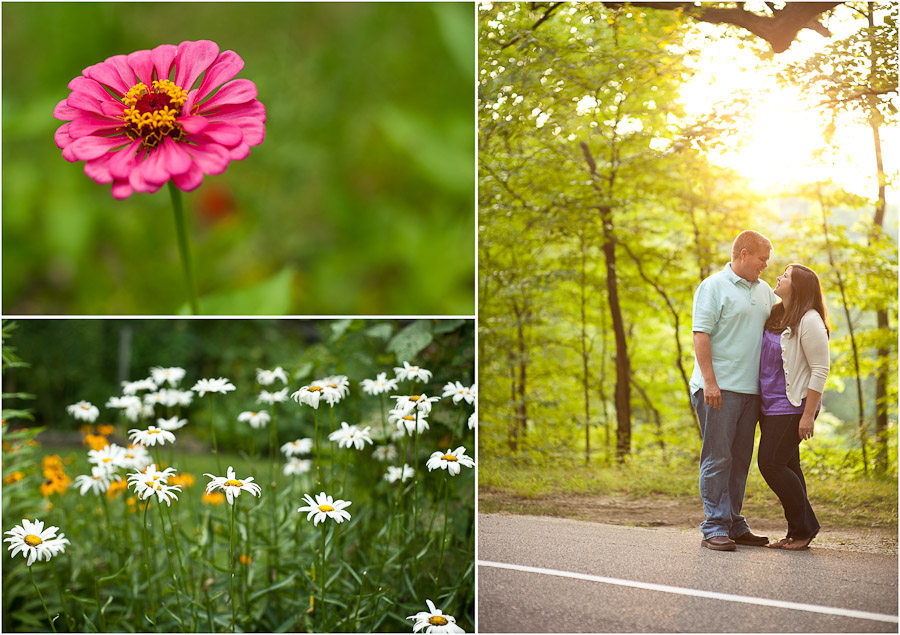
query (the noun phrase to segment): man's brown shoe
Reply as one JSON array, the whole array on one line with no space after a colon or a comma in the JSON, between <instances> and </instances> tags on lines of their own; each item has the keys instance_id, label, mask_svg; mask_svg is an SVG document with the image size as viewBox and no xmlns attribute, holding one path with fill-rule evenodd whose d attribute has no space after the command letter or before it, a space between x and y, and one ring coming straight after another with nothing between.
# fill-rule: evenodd
<instances>
[{"instance_id":1,"label":"man's brown shoe","mask_svg":"<svg viewBox=\"0 0 900 635\"><path fill-rule=\"evenodd\" d=\"M749 531L733 539L736 544L752 546L767 546L769 542L768 537L754 535L753 533Z\"/></svg>"},{"instance_id":2,"label":"man's brown shoe","mask_svg":"<svg viewBox=\"0 0 900 635\"><path fill-rule=\"evenodd\" d=\"M714 536L710 538L702 540L701 544L702 546L712 550L725 551L732 551L736 549L735 541L732 540L726 536Z\"/></svg>"}]
</instances>

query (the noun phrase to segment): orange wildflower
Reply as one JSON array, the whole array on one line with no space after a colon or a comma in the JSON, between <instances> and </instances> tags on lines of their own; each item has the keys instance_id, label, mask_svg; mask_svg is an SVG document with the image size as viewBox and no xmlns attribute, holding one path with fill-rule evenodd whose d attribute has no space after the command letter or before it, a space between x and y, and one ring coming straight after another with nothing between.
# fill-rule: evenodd
<instances>
[{"instance_id":1,"label":"orange wildflower","mask_svg":"<svg viewBox=\"0 0 900 635\"><path fill-rule=\"evenodd\" d=\"M109 488L106 493L107 499L114 499L118 497L118 495L127 490L127 482L123 480L121 481L112 481Z\"/></svg>"},{"instance_id":2,"label":"orange wildflower","mask_svg":"<svg viewBox=\"0 0 900 635\"><path fill-rule=\"evenodd\" d=\"M252 558L249 556L245 554L240 554L239 559L240 564L244 565L248 565L252 562Z\"/></svg>"},{"instance_id":3,"label":"orange wildflower","mask_svg":"<svg viewBox=\"0 0 900 635\"><path fill-rule=\"evenodd\" d=\"M226 498L224 494L220 492L214 492L210 494L204 493L202 496L202 502L215 505L221 504L225 502Z\"/></svg>"},{"instance_id":4,"label":"orange wildflower","mask_svg":"<svg viewBox=\"0 0 900 635\"><path fill-rule=\"evenodd\" d=\"M45 478L52 478L53 476L60 475L64 476L63 462L59 455L47 455L42 460L42 471Z\"/></svg>"},{"instance_id":5,"label":"orange wildflower","mask_svg":"<svg viewBox=\"0 0 900 635\"><path fill-rule=\"evenodd\" d=\"M109 444L108 439L104 436L91 434L87 434L84 439L84 443L89 446L93 450L101 450Z\"/></svg>"},{"instance_id":6,"label":"orange wildflower","mask_svg":"<svg viewBox=\"0 0 900 635\"><path fill-rule=\"evenodd\" d=\"M97 430L98 434L106 436L112 435L115 431L115 426L108 424L102 424L97 426Z\"/></svg>"},{"instance_id":7,"label":"orange wildflower","mask_svg":"<svg viewBox=\"0 0 900 635\"><path fill-rule=\"evenodd\" d=\"M172 486L177 485L183 487L189 487L195 484L195 479L192 474L186 473L179 474L173 475L168 478L168 485Z\"/></svg>"},{"instance_id":8,"label":"orange wildflower","mask_svg":"<svg viewBox=\"0 0 900 635\"><path fill-rule=\"evenodd\" d=\"M16 471L5 477L3 482L6 484L9 484L17 482L21 480L25 477L24 473L20 471Z\"/></svg>"}]
</instances>

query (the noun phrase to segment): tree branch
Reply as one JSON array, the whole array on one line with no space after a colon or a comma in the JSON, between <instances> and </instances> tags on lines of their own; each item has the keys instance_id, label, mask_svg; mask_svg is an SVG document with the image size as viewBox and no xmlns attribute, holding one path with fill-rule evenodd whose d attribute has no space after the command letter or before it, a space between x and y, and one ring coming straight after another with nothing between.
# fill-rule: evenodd
<instances>
[{"instance_id":1,"label":"tree branch","mask_svg":"<svg viewBox=\"0 0 900 635\"><path fill-rule=\"evenodd\" d=\"M550 18L555 10L564 4L563 2L555 2L550 4L546 11L544 13L531 27L526 33L531 33L541 25L545 21ZM524 34L522 33L517 34L508 41L500 46L500 50L507 48L523 38Z\"/></svg>"}]
</instances>

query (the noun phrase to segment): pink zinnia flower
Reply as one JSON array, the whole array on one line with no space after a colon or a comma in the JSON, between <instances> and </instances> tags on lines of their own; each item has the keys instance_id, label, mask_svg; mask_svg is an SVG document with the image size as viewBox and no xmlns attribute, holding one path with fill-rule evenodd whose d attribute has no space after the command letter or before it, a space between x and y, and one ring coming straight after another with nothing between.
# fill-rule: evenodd
<instances>
[{"instance_id":1,"label":"pink zinnia flower","mask_svg":"<svg viewBox=\"0 0 900 635\"><path fill-rule=\"evenodd\" d=\"M231 161L244 159L264 139L266 114L264 105L257 99L257 86L248 79L232 79L243 67L243 60L233 51L219 52L218 44L207 40L195 41L186 41L177 46L167 44L125 55L116 55L87 68L69 83L70 95L55 107L53 117L66 122L56 131L55 140L65 159L71 162L85 161L85 173L99 184L112 183L112 196L118 199L128 198L133 192L153 193L170 180L180 189L190 191L199 187L205 174L221 174Z\"/></svg>"}]
</instances>

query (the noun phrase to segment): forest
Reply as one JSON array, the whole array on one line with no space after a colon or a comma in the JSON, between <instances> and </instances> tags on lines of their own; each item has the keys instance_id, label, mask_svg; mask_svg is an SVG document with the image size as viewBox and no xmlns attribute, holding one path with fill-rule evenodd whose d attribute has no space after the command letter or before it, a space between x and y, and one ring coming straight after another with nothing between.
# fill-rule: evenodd
<instances>
[{"instance_id":1,"label":"forest","mask_svg":"<svg viewBox=\"0 0 900 635\"><path fill-rule=\"evenodd\" d=\"M896 4L830 3L770 3L718 9L719 3L488 3L479 10L479 318L481 486L493 484L504 470L554 467L651 465L691 473L700 451L699 429L689 398L688 381L694 364L691 331L692 296L699 282L728 263L732 240L743 229L755 229L773 240L775 254L761 277L771 285L789 263L805 263L821 277L831 324L831 369L814 440L801 446L802 461L824 476L896 479L897 469L897 201L889 194L897 169L883 158L882 143L897 123ZM779 88L798 95L817 134L807 156L819 171L797 170L783 184L768 186L716 158L729 151L740 155L747 138L767 132L753 128L752 114ZM746 81L728 100L689 108L685 88L701 70L702 51L726 43L773 77L776 89ZM868 187L850 187L831 170L852 135L866 151L852 154L853 169ZM756 162L766 164L791 151L792 139L786 138ZM746 69L736 64L718 79L738 81ZM799 5L804 18L787 15Z\"/></svg>"}]
</instances>

